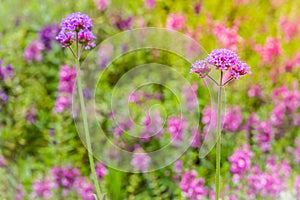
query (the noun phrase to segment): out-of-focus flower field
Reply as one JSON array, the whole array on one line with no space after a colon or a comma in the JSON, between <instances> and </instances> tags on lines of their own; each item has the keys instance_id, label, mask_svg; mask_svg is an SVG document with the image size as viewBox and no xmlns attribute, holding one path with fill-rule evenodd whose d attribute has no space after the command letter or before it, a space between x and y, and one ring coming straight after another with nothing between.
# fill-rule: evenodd
<instances>
[{"instance_id":1,"label":"out-of-focus flower field","mask_svg":"<svg viewBox=\"0 0 300 200\"><path fill-rule=\"evenodd\" d=\"M175 0L86 0L78 1L66 0L62 1L52 0L0 0L0 189L0 200L47 199L94 200L95 190L90 170L87 151L82 143L75 126L76 110L72 109L72 95L74 91L76 74L74 59L69 51L58 43L56 37L60 30L60 21L70 13L81 12L91 17L94 25L93 29L97 46L104 40L121 32L136 28L153 27L165 28L183 33L197 41L208 53L217 48L226 48L234 51L250 66L251 74L230 83L226 86L226 98L222 137L221 172L221 198L229 200L249 200L270 199L295 200L300 199L300 18L300 1L278 0ZM125 150L133 153L131 164L132 168L141 172L147 171L151 159L143 154L134 154L138 152L150 152L162 148L172 139L174 145L180 146L183 135L187 132L192 135L190 147L177 161L161 169L145 173L127 173L116 170L95 159L96 171L101 190L107 199L147 200L186 199L194 200L214 199L216 154L213 148L205 158L199 158L199 150L209 126L212 114L209 94L201 79L190 73L191 64L178 56L155 48L127 55L114 61L110 60L111 47L96 49L99 55L108 57L99 63L99 70L109 65L97 87L96 101L99 106L98 114L100 123L110 140L116 145ZM145 86L123 98L128 99L134 119L122 118L122 123L114 124L113 114L109 108L111 94L122 75L139 65L154 62L170 66L187 79L197 93L198 101L188 89L182 88L181 92L186 101L190 113L200 110L199 127L189 125L188 120L173 114L179 104L171 91L159 85ZM164 112L159 108L150 114L141 112L140 107L159 104L164 107ZM84 99L88 100L93 96L89 87L83 88ZM140 131L140 137L133 139L128 137L126 133ZM82 51L83 58L88 55L88 51ZM175 47L178 41L170 41ZM136 124L140 125L141 129L136 129ZM110 156L115 152L105 152ZM152 132L158 132L154 137Z\"/></svg>"}]
</instances>

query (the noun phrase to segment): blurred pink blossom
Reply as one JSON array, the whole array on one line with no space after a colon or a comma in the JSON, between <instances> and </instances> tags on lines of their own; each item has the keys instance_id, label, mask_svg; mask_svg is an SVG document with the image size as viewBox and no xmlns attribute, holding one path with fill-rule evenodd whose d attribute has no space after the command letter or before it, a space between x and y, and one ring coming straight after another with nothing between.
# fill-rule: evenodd
<instances>
[{"instance_id":1,"label":"blurred pink blossom","mask_svg":"<svg viewBox=\"0 0 300 200\"><path fill-rule=\"evenodd\" d=\"M184 28L186 21L186 17L182 14L176 14L172 13L168 16L166 24L166 28L173 30L180 30Z\"/></svg>"},{"instance_id":2,"label":"blurred pink blossom","mask_svg":"<svg viewBox=\"0 0 300 200\"><path fill-rule=\"evenodd\" d=\"M266 40L265 45L263 46L259 45L255 45L254 50L258 53L260 54L262 61L266 64L271 64L275 59L275 57L281 54L281 45L279 40L275 38L269 37Z\"/></svg>"}]
</instances>

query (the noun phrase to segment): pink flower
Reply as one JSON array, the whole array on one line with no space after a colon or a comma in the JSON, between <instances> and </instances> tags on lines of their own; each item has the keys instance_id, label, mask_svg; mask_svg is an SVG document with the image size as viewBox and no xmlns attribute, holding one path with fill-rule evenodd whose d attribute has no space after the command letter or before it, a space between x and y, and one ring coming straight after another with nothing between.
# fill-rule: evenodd
<instances>
[{"instance_id":1,"label":"pink flower","mask_svg":"<svg viewBox=\"0 0 300 200\"><path fill-rule=\"evenodd\" d=\"M173 171L178 174L182 173L183 167L183 162L179 160L178 160L176 161L175 162L173 167Z\"/></svg>"},{"instance_id":2,"label":"pink flower","mask_svg":"<svg viewBox=\"0 0 300 200\"><path fill-rule=\"evenodd\" d=\"M263 97L262 92L262 90L261 85L252 85L250 89L248 91L248 97L253 97L251 98L255 97L261 99Z\"/></svg>"},{"instance_id":3,"label":"pink flower","mask_svg":"<svg viewBox=\"0 0 300 200\"><path fill-rule=\"evenodd\" d=\"M256 141L256 142L263 152L269 151L271 148L271 144L274 134L271 127L271 123L270 122L266 122L262 121L264 122L259 122L258 125L255 130L256 132L254 138Z\"/></svg>"},{"instance_id":4,"label":"pink flower","mask_svg":"<svg viewBox=\"0 0 300 200\"><path fill-rule=\"evenodd\" d=\"M153 9L154 8L156 4L156 0L144 0L144 3L145 7L149 9Z\"/></svg>"},{"instance_id":5,"label":"pink flower","mask_svg":"<svg viewBox=\"0 0 300 200\"><path fill-rule=\"evenodd\" d=\"M284 35L285 41L288 42L293 38L297 36L299 31L299 27L297 22L294 22L289 19L286 17L282 17L279 22L280 30L282 30Z\"/></svg>"},{"instance_id":6,"label":"pink flower","mask_svg":"<svg viewBox=\"0 0 300 200\"><path fill-rule=\"evenodd\" d=\"M41 51L45 49L44 44L37 40L34 40L26 47L23 55L27 62L31 64L34 61L41 61L43 58Z\"/></svg>"},{"instance_id":7,"label":"pink flower","mask_svg":"<svg viewBox=\"0 0 300 200\"><path fill-rule=\"evenodd\" d=\"M281 54L281 46L279 40L275 38L269 37L266 40L265 44L264 46L258 45L257 44L254 48L255 51L260 54L261 58L262 59L264 63L269 64L273 62L276 56L277 56Z\"/></svg>"},{"instance_id":8,"label":"pink flower","mask_svg":"<svg viewBox=\"0 0 300 200\"><path fill-rule=\"evenodd\" d=\"M251 166L251 158L253 157L253 153L250 151L250 147L249 145L245 145L235 150L235 152L229 158L230 163L231 165L230 169L233 174L237 174L240 175L244 173L249 171Z\"/></svg>"},{"instance_id":9,"label":"pink flower","mask_svg":"<svg viewBox=\"0 0 300 200\"><path fill-rule=\"evenodd\" d=\"M168 131L171 135L172 144L176 146L178 146L182 143L184 136L184 132L187 128L187 121L185 119L178 117L170 117L168 120Z\"/></svg>"},{"instance_id":10,"label":"pink flower","mask_svg":"<svg viewBox=\"0 0 300 200\"><path fill-rule=\"evenodd\" d=\"M226 116L225 114L224 121L223 130L226 131L233 132L238 131L242 122L242 116L240 108L237 105L236 107L229 109L226 112Z\"/></svg>"},{"instance_id":11,"label":"pink flower","mask_svg":"<svg viewBox=\"0 0 300 200\"><path fill-rule=\"evenodd\" d=\"M60 70L59 73L60 80L58 88L58 97L57 97L54 109L54 113L60 113L71 108L72 98L72 94L74 90L75 86L76 73L76 69L66 65L63 65Z\"/></svg>"},{"instance_id":12,"label":"pink flower","mask_svg":"<svg viewBox=\"0 0 300 200\"><path fill-rule=\"evenodd\" d=\"M110 2L110 0L94 0L94 2L98 10L102 12L103 11L109 6Z\"/></svg>"},{"instance_id":13,"label":"pink flower","mask_svg":"<svg viewBox=\"0 0 300 200\"><path fill-rule=\"evenodd\" d=\"M294 184L294 188L296 197L300 197L300 176L296 176L295 179Z\"/></svg>"},{"instance_id":14,"label":"pink flower","mask_svg":"<svg viewBox=\"0 0 300 200\"><path fill-rule=\"evenodd\" d=\"M197 173L194 169L183 174L182 177L180 184L180 187L184 195L185 196L189 198L187 199L194 200L199 200L206 199L207 195L207 190L204 185L205 182L203 178L199 178L197 177Z\"/></svg>"},{"instance_id":15,"label":"pink flower","mask_svg":"<svg viewBox=\"0 0 300 200\"><path fill-rule=\"evenodd\" d=\"M102 180L104 176L108 174L108 170L106 169L105 165L101 163L97 163L95 167L96 174L98 179L101 180Z\"/></svg>"},{"instance_id":16,"label":"pink flower","mask_svg":"<svg viewBox=\"0 0 300 200\"><path fill-rule=\"evenodd\" d=\"M173 30L179 30L183 29L186 22L186 17L182 14L175 14L171 13L173 14L169 14L168 19L167 17L166 28Z\"/></svg>"},{"instance_id":17,"label":"pink flower","mask_svg":"<svg viewBox=\"0 0 300 200\"><path fill-rule=\"evenodd\" d=\"M151 157L149 157L147 153L143 153L143 150L142 150L138 148L139 149L136 149L132 157L131 162L131 166L132 166L139 171L145 172L149 167L149 165L151 161Z\"/></svg>"},{"instance_id":18,"label":"pink flower","mask_svg":"<svg viewBox=\"0 0 300 200\"><path fill-rule=\"evenodd\" d=\"M220 23L218 23L214 25L213 32L219 43L220 42L224 48L229 49L235 51L237 50L237 46L239 38L238 33L238 27L236 26L232 27L234 28L229 28L224 25Z\"/></svg>"}]
</instances>

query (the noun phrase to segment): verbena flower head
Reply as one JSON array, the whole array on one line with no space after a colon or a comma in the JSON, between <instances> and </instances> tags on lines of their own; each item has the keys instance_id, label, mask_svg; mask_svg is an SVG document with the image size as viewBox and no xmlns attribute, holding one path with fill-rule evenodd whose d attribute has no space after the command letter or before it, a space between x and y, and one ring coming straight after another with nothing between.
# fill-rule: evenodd
<instances>
[{"instance_id":1,"label":"verbena flower head","mask_svg":"<svg viewBox=\"0 0 300 200\"><path fill-rule=\"evenodd\" d=\"M250 74L251 72L248 65L242 61L239 60L239 56L234 52L228 49L216 49L211 52L206 59L196 61L192 66L191 72L198 74L200 78L204 78L210 71L211 70L210 66L215 66L217 70L219 70L223 72L228 71L230 74L232 78L239 79L241 75Z\"/></svg>"},{"instance_id":2,"label":"verbena flower head","mask_svg":"<svg viewBox=\"0 0 300 200\"><path fill-rule=\"evenodd\" d=\"M61 25L61 30L56 38L62 45L64 47L68 47L72 45L76 40L76 35L78 35L78 39L79 43L85 46L85 49L90 49L90 48L95 46L95 44L93 41L96 37L93 35L92 30L93 26L92 19L87 15L78 12L76 13L72 13L62 20Z\"/></svg>"}]
</instances>

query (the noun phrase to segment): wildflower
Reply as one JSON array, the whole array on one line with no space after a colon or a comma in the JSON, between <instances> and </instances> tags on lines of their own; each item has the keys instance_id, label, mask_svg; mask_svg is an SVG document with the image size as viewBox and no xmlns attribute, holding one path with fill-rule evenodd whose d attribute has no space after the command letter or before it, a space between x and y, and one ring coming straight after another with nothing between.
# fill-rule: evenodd
<instances>
[{"instance_id":1,"label":"wildflower","mask_svg":"<svg viewBox=\"0 0 300 200\"><path fill-rule=\"evenodd\" d=\"M83 200L95 200L94 194L95 190L93 185L87 181L88 180L84 177L77 177L75 181L74 182L74 189L76 190L77 194L81 196Z\"/></svg>"},{"instance_id":2,"label":"wildflower","mask_svg":"<svg viewBox=\"0 0 300 200\"><path fill-rule=\"evenodd\" d=\"M122 18L121 16L117 16L114 20L113 23L115 27L122 31L127 30L128 30L132 29L133 21L134 18L131 16L130 16L126 18Z\"/></svg>"},{"instance_id":3,"label":"wildflower","mask_svg":"<svg viewBox=\"0 0 300 200\"><path fill-rule=\"evenodd\" d=\"M3 102L7 102L9 99L9 98L5 92L6 91L0 90L0 102L3 101Z\"/></svg>"},{"instance_id":4,"label":"wildflower","mask_svg":"<svg viewBox=\"0 0 300 200\"><path fill-rule=\"evenodd\" d=\"M234 151L233 155L230 156L229 159L231 165L230 169L233 174L237 174L240 175L250 170L251 164L251 158L253 157L253 153L250 150L250 146L248 145L246 145L239 148Z\"/></svg>"},{"instance_id":5,"label":"wildflower","mask_svg":"<svg viewBox=\"0 0 300 200\"><path fill-rule=\"evenodd\" d=\"M271 142L273 138L274 134L271 127L271 124L272 123L263 121L264 122L259 122L259 123L255 130L256 131L256 135L254 137L258 145L261 149L264 152L269 151L271 148Z\"/></svg>"},{"instance_id":6,"label":"wildflower","mask_svg":"<svg viewBox=\"0 0 300 200\"><path fill-rule=\"evenodd\" d=\"M184 132L187 128L187 121L184 119L180 117L170 117L168 120L168 125L167 129L170 134L171 134L171 138L173 145L178 146L180 145L183 140L184 134Z\"/></svg>"},{"instance_id":7,"label":"wildflower","mask_svg":"<svg viewBox=\"0 0 300 200\"><path fill-rule=\"evenodd\" d=\"M238 79L243 75L251 73L247 64L239 60L239 58L236 53L230 50L226 49L216 49L211 52L205 60L200 60L195 62L192 66L192 68L191 72L198 73L200 78L204 78L208 73L210 71L210 67L209 65L216 67L216 69L221 71L223 72L228 71L230 74L232 78Z\"/></svg>"},{"instance_id":8,"label":"wildflower","mask_svg":"<svg viewBox=\"0 0 300 200\"><path fill-rule=\"evenodd\" d=\"M294 185L295 196L298 197L300 197L300 176L296 176L295 178Z\"/></svg>"},{"instance_id":9,"label":"wildflower","mask_svg":"<svg viewBox=\"0 0 300 200\"><path fill-rule=\"evenodd\" d=\"M48 177L45 177L47 178L35 180L33 184L33 192L31 196L32 199L39 198L49 199L54 196L53 195L52 190L57 187L56 186L54 182Z\"/></svg>"},{"instance_id":10,"label":"wildflower","mask_svg":"<svg viewBox=\"0 0 300 200\"><path fill-rule=\"evenodd\" d=\"M180 14L172 14L174 13L170 14L169 15L167 19L166 26L167 29L176 30L181 30L184 26L186 22L186 17L184 15Z\"/></svg>"},{"instance_id":11,"label":"wildflower","mask_svg":"<svg viewBox=\"0 0 300 200\"><path fill-rule=\"evenodd\" d=\"M68 190L72 189L73 185L74 186L75 179L80 176L80 173L78 169L70 166L64 166L60 167L55 167L52 169L52 173L54 180L54 181L58 186Z\"/></svg>"},{"instance_id":12,"label":"wildflower","mask_svg":"<svg viewBox=\"0 0 300 200\"><path fill-rule=\"evenodd\" d=\"M149 157L147 153L142 153L144 152L140 149L136 149L134 153L133 154L130 164L136 169L143 172L147 170L151 161L151 157Z\"/></svg>"},{"instance_id":13,"label":"wildflower","mask_svg":"<svg viewBox=\"0 0 300 200\"><path fill-rule=\"evenodd\" d=\"M200 2L196 3L194 6L194 10L195 14L199 15L201 11L203 4Z\"/></svg>"},{"instance_id":14,"label":"wildflower","mask_svg":"<svg viewBox=\"0 0 300 200\"><path fill-rule=\"evenodd\" d=\"M97 38L93 35L92 31L93 25L91 18L87 15L83 14L79 13L72 13L62 20L61 25L61 30L57 36L56 39L61 43L64 48L67 47L71 46L76 40L76 36L78 36L78 42L84 46L86 50L91 49L89 48L95 47L94 39Z\"/></svg>"},{"instance_id":15,"label":"wildflower","mask_svg":"<svg viewBox=\"0 0 300 200\"><path fill-rule=\"evenodd\" d=\"M59 113L63 112L68 109L70 109L72 101L72 94L74 90L76 75L76 70L74 67L73 69L70 67L66 65L64 65L60 68L62 69L59 71L60 80L58 88L58 93L59 93L55 104L54 111L55 113Z\"/></svg>"},{"instance_id":16,"label":"wildflower","mask_svg":"<svg viewBox=\"0 0 300 200\"><path fill-rule=\"evenodd\" d=\"M4 79L11 78L14 72L14 68L9 64L8 63L5 67L1 64L3 64L3 62L0 58L0 79Z\"/></svg>"},{"instance_id":17,"label":"wildflower","mask_svg":"<svg viewBox=\"0 0 300 200\"><path fill-rule=\"evenodd\" d=\"M94 2L97 8L100 12L104 11L109 5L110 4L110 0L94 0Z\"/></svg>"},{"instance_id":18,"label":"wildflower","mask_svg":"<svg viewBox=\"0 0 300 200\"><path fill-rule=\"evenodd\" d=\"M106 165L101 164L103 163L98 163L95 168L96 174L98 179L101 180L102 180L104 176L108 174L108 172L105 166Z\"/></svg>"},{"instance_id":19,"label":"wildflower","mask_svg":"<svg viewBox=\"0 0 300 200\"><path fill-rule=\"evenodd\" d=\"M229 28L222 24L218 23L214 25L213 32L218 41L219 42L227 49L229 49L235 51L237 50L237 46L239 38L238 33L238 27L236 26L232 27L234 28Z\"/></svg>"},{"instance_id":20,"label":"wildflower","mask_svg":"<svg viewBox=\"0 0 300 200\"><path fill-rule=\"evenodd\" d=\"M191 200L198 200L205 199L207 195L207 190L204 185L205 182L203 178L198 178L197 176L197 172L193 170L183 173L182 178L180 183L180 187L184 195L185 196Z\"/></svg>"},{"instance_id":21,"label":"wildflower","mask_svg":"<svg viewBox=\"0 0 300 200\"><path fill-rule=\"evenodd\" d=\"M262 89L260 85L252 85L250 89L248 91L248 97L252 97L252 98L254 97L262 99L261 98L263 97L262 93Z\"/></svg>"},{"instance_id":22,"label":"wildflower","mask_svg":"<svg viewBox=\"0 0 300 200\"><path fill-rule=\"evenodd\" d=\"M299 31L299 27L297 22L294 22L286 17L282 17L279 22L280 30L282 30L284 35L285 41L288 42L297 35Z\"/></svg>"},{"instance_id":23,"label":"wildflower","mask_svg":"<svg viewBox=\"0 0 300 200\"><path fill-rule=\"evenodd\" d=\"M43 58L41 51L45 49L44 44L37 40L33 40L25 49L23 55L24 57L30 65L33 61L41 61Z\"/></svg>"},{"instance_id":24,"label":"wildflower","mask_svg":"<svg viewBox=\"0 0 300 200\"><path fill-rule=\"evenodd\" d=\"M173 170L176 174L180 174L182 172L183 168L183 162L179 160L175 161L174 165Z\"/></svg>"},{"instance_id":25,"label":"wildflower","mask_svg":"<svg viewBox=\"0 0 300 200\"><path fill-rule=\"evenodd\" d=\"M144 0L144 4L146 8L151 9L153 9L155 7L156 1L157 0Z\"/></svg>"},{"instance_id":26,"label":"wildflower","mask_svg":"<svg viewBox=\"0 0 300 200\"><path fill-rule=\"evenodd\" d=\"M254 50L260 54L262 60L267 64L269 64L273 62L276 56L280 55L281 53L281 46L278 39L272 38L273 37L268 37L266 40L265 44L264 46L258 45L257 44L254 48Z\"/></svg>"},{"instance_id":27,"label":"wildflower","mask_svg":"<svg viewBox=\"0 0 300 200\"><path fill-rule=\"evenodd\" d=\"M190 70L191 73L195 73L199 75L199 78L204 78L211 70L211 69L206 61L202 60L199 60L192 64L191 72Z\"/></svg>"},{"instance_id":28,"label":"wildflower","mask_svg":"<svg viewBox=\"0 0 300 200\"><path fill-rule=\"evenodd\" d=\"M47 25L41 30L40 30L39 34L39 38L41 42L42 42L44 46L46 51L50 51L52 48L52 41L58 42L55 39L60 30L59 26L55 24L52 25Z\"/></svg>"},{"instance_id":29,"label":"wildflower","mask_svg":"<svg viewBox=\"0 0 300 200\"><path fill-rule=\"evenodd\" d=\"M235 107L227 110L225 115L224 120L223 130L226 131L234 132L238 130L242 122L242 116L240 108L237 106Z\"/></svg>"}]
</instances>

